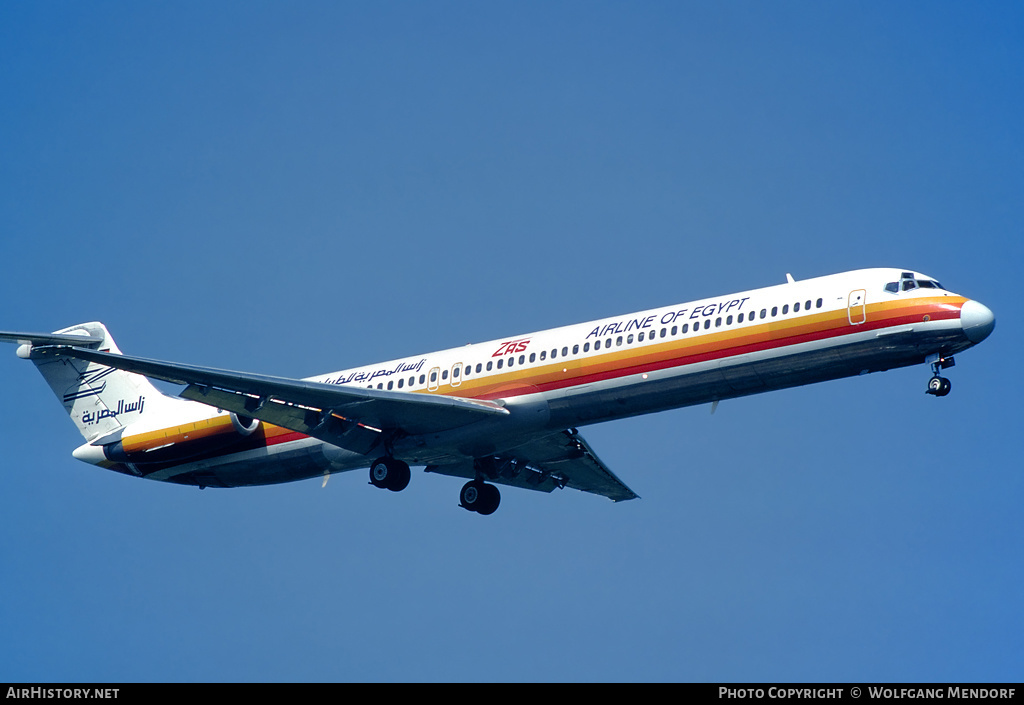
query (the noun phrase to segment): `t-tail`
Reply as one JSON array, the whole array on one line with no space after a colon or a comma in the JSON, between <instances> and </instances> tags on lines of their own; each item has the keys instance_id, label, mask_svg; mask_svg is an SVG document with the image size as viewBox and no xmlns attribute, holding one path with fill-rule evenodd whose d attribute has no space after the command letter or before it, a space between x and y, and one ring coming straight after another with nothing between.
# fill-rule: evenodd
<instances>
[{"instance_id":1,"label":"t-tail","mask_svg":"<svg viewBox=\"0 0 1024 705\"><path fill-rule=\"evenodd\" d=\"M103 323L91 322L69 327L51 334L17 333L0 332L0 340L21 343L16 353L19 357L32 360L87 442L94 443L119 432L128 424L166 412L182 401L163 394L148 379L143 376L65 356L37 358L31 354L34 346L70 345L121 354Z\"/></svg>"}]
</instances>

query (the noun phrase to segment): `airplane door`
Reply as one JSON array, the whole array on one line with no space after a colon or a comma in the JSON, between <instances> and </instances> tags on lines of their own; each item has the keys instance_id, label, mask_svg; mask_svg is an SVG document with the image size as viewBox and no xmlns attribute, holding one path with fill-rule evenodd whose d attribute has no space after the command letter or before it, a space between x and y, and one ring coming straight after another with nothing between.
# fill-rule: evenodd
<instances>
[{"instance_id":1,"label":"airplane door","mask_svg":"<svg viewBox=\"0 0 1024 705\"><path fill-rule=\"evenodd\" d=\"M866 322L866 290L862 289L858 289L850 292L848 302L848 320L851 325L858 325Z\"/></svg>"},{"instance_id":2,"label":"airplane door","mask_svg":"<svg viewBox=\"0 0 1024 705\"><path fill-rule=\"evenodd\" d=\"M452 387L458 387L461 383L461 375L463 363L460 362L455 364L452 368L451 373L451 381L450 383Z\"/></svg>"},{"instance_id":3,"label":"airplane door","mask_svg":"<svg viewBox=\"0 0 1024 705\"><path fill-rule=\"evenodd\" d=\"M435 367L430 370L428 378L428 391L436 391L439 386L439 381L440 367Z\"/></svg>"}]
</instances>

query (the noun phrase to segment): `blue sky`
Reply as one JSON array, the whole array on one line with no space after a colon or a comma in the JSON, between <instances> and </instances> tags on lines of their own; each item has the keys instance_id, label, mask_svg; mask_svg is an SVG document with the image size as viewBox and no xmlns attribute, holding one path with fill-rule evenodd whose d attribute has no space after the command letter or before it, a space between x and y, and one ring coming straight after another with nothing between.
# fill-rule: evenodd
<instances>
[{"instance_id":1,"label":"blue sky","mask_svg":"<svg viewBox=\"0 0 1024 705\"><path fill-rule=\"evenodd\" d=\"M999 324L988 342L958 357L949 398L926 396L926 366L731 401L584 428L589 443L643 499L616 505L584 493L505 491L500 511L487 519L457 508L460 480L419 473L400 495L369 488L364 472L268 488L200 491L105 473L70 457L80 438L35 370L8 351L0 366L7 402L0 407L5 453L0 480L0 681L426 681L436 680L905 681L1019 681L1024 657L1019 377L1009 364L1024 344L1014 320L1022 264L1024 14L1019 3L532 3L41 2L0 4L0 288L3 329L49 330L102 319L127 353L269 374L301 376L679 302L868 266L916 268L994 309Z\"/></svg>"}]
</instances>

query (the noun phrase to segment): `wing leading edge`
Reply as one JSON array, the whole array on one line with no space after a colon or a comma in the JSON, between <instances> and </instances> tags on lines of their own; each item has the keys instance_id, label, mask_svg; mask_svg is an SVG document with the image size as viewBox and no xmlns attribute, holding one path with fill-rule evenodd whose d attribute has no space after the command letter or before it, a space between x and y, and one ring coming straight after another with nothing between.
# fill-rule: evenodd
<instances>
[{"instance_id":1,"label":"wing leading edge","mask_svg":"<svg viewBox=\"0 0 1024 705\"><path fill-rule=\"evenodd\" d=\"M101 352L80 347L52 345L32 348L32 358L71 357L186 386L179 396L297 431L355 452L365 453L380 442L384 433L425 434L461 427L482 419L508 415L509 411L497 402L463 399L455 397L369 389L210 368Z\"/></svg>"}]
</instances>

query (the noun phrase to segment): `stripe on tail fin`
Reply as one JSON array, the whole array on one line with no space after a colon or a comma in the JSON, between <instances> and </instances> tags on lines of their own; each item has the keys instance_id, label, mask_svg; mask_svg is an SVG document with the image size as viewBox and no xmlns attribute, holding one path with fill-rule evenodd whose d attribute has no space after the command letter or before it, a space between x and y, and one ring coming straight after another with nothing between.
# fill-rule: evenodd
<instances>
[{"instance_id":1,"label":"stripe on tail fin","mask_svg":"<svg viewBox=\"0 0 1024 705\"><path fill-rule=\"evenodd\" d=\"M18 349L18 356L31 359L59 400L84 438L89 441L112 434L128 424L150 415L174 400L164 395L145 377L109 367L63 356L35 358L30 354L32 346L55 345L75 345L117 354L122 354L104 325L98 322L91 322L70 327L52 334L0 333L0 340L23 343Z\"/></svg>"}]
</instances>

